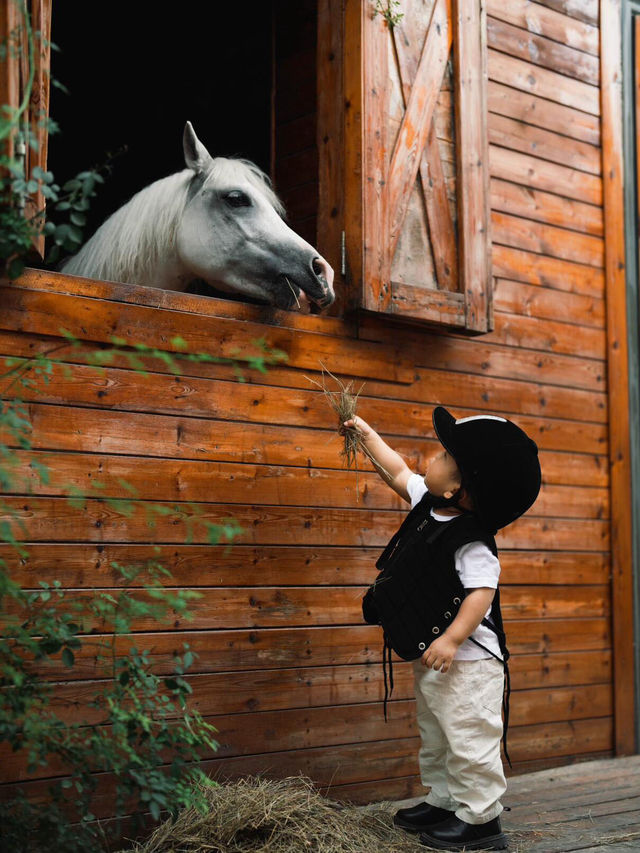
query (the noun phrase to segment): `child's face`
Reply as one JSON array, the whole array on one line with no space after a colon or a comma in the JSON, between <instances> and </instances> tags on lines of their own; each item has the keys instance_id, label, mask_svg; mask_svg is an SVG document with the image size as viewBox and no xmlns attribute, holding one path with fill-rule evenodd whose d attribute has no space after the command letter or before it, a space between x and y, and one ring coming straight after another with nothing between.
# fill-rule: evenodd
<instances>
[{"instance_id":1,"label":"child's face","mask_svg":"<svg viewBox=\"0 0 640 853\"><path fill-rule=\"evenodd\" d=\"M440 452L430 459L428 463L424 481L430 493L440 497L452 497L460 487L462 479L460 471L454 459L445 449L441 448Z\"/></svg>"}]
</instances>

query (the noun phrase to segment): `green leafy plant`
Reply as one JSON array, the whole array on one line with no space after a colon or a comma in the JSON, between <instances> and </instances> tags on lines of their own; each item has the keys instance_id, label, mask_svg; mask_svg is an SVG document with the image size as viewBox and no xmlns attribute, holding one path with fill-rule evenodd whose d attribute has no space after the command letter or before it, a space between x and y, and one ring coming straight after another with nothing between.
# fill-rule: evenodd
<instances>
[{"instance_id":1,"label":"green leafy plant","mask_svg":"<svg viewBox=\"0 0 640 853\"><path fill-rule=\"evenodd\" d=\"M109 169L108 163L99 168L82 171L61 185L56 182L53 173L35 165L28 175L25 170L26 154L28 149L38 150L38 141L29 121L28 111L34 80L34 52L43 40L42 34L33 30L26 0L8 0L20 10L20 25L0 46L0 64L19 56L22 42L26 41L28 58L28 74L22 99L18 106L4 105L0 106L0 273L4 272L12 280L21 274L35 242L42 234L49 239L50 247L45 260L47 264L56 264L62 252L76 252L83 241L83 229L86 224L86 213L99 185L104 183L103 173ZM56 123L43 112L35 116L36 125L46 128L48 135L59 131ZM29 216L25 213L27 199L39 192L46 205Z\"/></svg>"},{"instance_id":2,"label":"green leafy plant","mask_svg":"<svg viewBox=\"0 0 640 853\"><path fill-rule=\"evenodd\" d=\"M374 17L380 14L384 19L391 30L398 25L404 16L404 14L401 10L401 5L400 0L375 0L374 5Z\"/></svg>"},{"instance_id":3,"label":"green leafy plant","mask_svg":"<svg viewBox=\"0 0 640 853\"><path fill-rule=\"evenodd\" d=\"M190 683L185 676L197 657L188 646L162 660L129 640L137 624L190 619L189 606L199 593L170 588L171 575L158 559L127 566L111 563L117 589L67 591L57 579L38 578L28 590L12 579L11 565L0 556L0 601L4 616L0 652L0 739L19 755L28 775L58 777L35 802L20 794L0 805L0 835L4 849L15 851L85 851L106 848L121 831L118 820L106 829L96 820L94 803L108 781L111 795L110 813L119 818L147 812L156 820L163 814L176 815L181 808L206 809L206 790L212 783L198 766L198 759L216 750L215 729L196 711L189 709ZM30 474L21 474L21 456L32 448L30 416L21 396L49 383L57 370L73 371L69 364L50 351L30 359L4 358L5 372L0 377L0 486L5 493L28 494ZM152 359L160 359L175 375L186 362L218 361L234 365L240 376L246 365L262 371L285 355L256 341L256 353L240 360L215 358L203 353L171 353L117 339L107 348L90 351L66 332L64 346L79 350L78 357L101 371L117 357L127 359L132 369L143 374ZM232 541L240 529L233 520L213 526L188 508L175 505L101 496L102 483L93 485L101 501L123 517L144 510L151 529L155 518L168 514L188 516L187 540L197 524L203 526L209 543ZM27 532L9 503L0 499L0 542L10 545L18 562L29 557L20 540ZM94 661L91 680L83 685L83 701L70 705L54 681L71 678L80 661L86 669L89 659ZM70 506L80 509L91 495L66 489ZM32 460L30 467L43 484L49 483L50 473L45 464ZM171 342L178 351L187 346L178 337Z\"/></svg>"}]
</instances>

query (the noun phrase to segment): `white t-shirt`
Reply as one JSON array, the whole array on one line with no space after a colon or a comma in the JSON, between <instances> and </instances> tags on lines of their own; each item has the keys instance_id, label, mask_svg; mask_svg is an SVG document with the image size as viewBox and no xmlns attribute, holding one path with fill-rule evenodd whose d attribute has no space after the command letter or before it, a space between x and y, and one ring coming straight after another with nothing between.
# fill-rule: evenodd
<instances>
[{"instance_id":1,"label":"white t-shirt","mask_svg":"<svg viewBox=\"0 0 640 853\"><path fill-rule=\"evenodd\" d=\"M484 542L473 541L457 549L454 556L456 570L465 589L470 589L482 587L497 588L500 574L500 565L498 560ZM490 628L480 624L471 636L501 658L502 657L496 635ZM413 509L428 490L423 477L414 473L408 478L407 489ZM491 656L468 639L461 644L455 657L456 660L477 660ZM432 508L431 513L433 518L440 522L452 521L455 516L442 515ZM490 614L490 608L486 614L487 619Z\"/></svg>"}]
</instances>

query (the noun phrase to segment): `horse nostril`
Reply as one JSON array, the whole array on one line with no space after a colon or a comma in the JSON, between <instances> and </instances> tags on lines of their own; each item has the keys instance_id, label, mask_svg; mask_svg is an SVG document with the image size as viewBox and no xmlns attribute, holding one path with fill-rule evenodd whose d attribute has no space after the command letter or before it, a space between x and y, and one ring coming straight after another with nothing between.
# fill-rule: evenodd
<instances>
[{"instance_id":1,"label":"horse nostril","mask_svg":"<svg viewBox=\"0 0 640 853\"><path fill-rule=\"evenodd\" d=\"M334 277L334 272L332 268L325 259L320 256L317 257L312 260L312 268L317 277L324 277L328 289L331 290Z\"/></svg>"}]
</instances>

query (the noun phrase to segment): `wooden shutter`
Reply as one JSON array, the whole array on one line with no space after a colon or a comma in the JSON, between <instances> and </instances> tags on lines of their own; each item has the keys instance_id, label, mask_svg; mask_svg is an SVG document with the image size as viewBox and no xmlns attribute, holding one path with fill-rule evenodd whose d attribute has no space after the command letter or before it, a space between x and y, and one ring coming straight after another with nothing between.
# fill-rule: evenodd
<instances>
[{"instance_id":1,"label":"wooden shutter","mask_svg":"<svg viewBox=\"0 0 640 853\"><path fill-rule=\"evenodd\" d=\"M492 328L492 289L489 233L486 86L485 14L481 0L401 0L402 19L391 27L368 0L346 0L345 35L346 157L348 181L346 192L346 238L360 306L367 310L445 325L478 334Z\"/></svg>"},{"instance_id":2,"label":"wooden shutter","mask_svg":"<svg viewBox=\"0 0 640 853\"><path fill-rule=\"evenodd\" d=\"M49 105L50 38L51 26L51 0L6 0L0 4L0 40L5 48L0 66L0 103L18 111L27 97L26 109L21 114L19 128L6 143L8 156L17 156L23 159L25 174L30 177L34 167L39 166L46 171L48 137L46 124ZM25 200L25 216L31 218L44 208L44 198L38 190ZM44 250L44 238L40 237L33 248L41 258Z\"/></svg>"}]
</instances>

